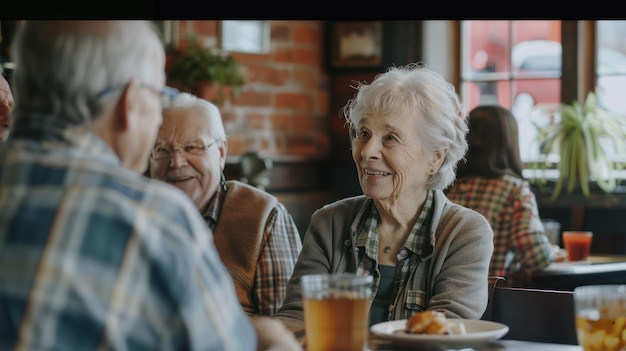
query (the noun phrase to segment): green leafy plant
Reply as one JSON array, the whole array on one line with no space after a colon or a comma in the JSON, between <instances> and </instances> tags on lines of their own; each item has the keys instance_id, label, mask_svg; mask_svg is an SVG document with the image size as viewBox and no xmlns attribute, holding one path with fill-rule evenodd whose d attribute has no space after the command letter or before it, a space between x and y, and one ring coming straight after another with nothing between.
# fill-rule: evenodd
<instances>
[{"instance_id":1,"label":"green leafy plant","mask_svg":"<svg viewBox=\"0 0 626 351\"><path fill-rule=\"evenodd\" d=\"M206 47L197 40L196 36L192 34L188 36L187 40L183 46L172 53L171 63L169 71L168 78L171 82L175 82L187 88L193 87L197 87L200 82L205 81L213 82L216 86L220 102L225 98L224 87L231 87L236 99L239 95L241 86L245 83L245 75L240 63L229 54L219 50Z\"/></svg>"},{"instance_id":2,"label":"green leafy plant","mask_svg":"<svg viewBox=\"0 0 626 351\"><path fill-rule=\"evenodd\" d=\"M615 170L620 168L625 151L626 129L621 118L610 113L599 104L597 94L592 91L587 96L583 105L576 100L569 104L537 104L534 112L548 114L556 112L554 122L543 128L533 121L538 130L537 141L539 142L541 154L547 159L547 155L557 151L560 156L557 167L559 174L551 195L552 200L556 199L564 187L571 194L578 184L582 192L587 198L590 194L589 182L594 181L604 192L611 192L615 190L617 183ZM551 168L551 162L545 161L534 164L534 168ZM619 156L620 160L611 159L609 152L613 150Z\"/></svg>"}]
</instances>

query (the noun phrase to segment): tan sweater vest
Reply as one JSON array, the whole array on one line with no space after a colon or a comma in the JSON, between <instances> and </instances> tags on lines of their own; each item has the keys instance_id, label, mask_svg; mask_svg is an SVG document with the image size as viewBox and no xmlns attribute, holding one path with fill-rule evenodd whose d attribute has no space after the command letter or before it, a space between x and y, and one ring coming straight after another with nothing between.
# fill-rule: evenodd
<instances>
[{"instance_id":1,"label":"tan sweater vest","mask_svg":"<svg viewBox=\"0 0 626 351\"><path fill-rule=\"evenodd\" d=\"M258 310L253 294L255 273L260 254L266 243L269 230L266 231L267 224L273 221L276 213L274 209L278 201L274 196L239 181L228 181L226 194L214 234L214 242L222 260L233 279L240 302L244 311L250 315L256 314Z\"/></svg>"}]
</instances>

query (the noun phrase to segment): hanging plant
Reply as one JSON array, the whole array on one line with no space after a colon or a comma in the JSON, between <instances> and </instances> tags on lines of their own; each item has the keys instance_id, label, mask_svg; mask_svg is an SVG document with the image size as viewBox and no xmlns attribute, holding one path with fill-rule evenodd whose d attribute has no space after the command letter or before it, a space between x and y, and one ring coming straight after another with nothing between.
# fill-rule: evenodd
<instances>
[{"instance_id":1,"label":"hanging plant","mask_svg":"<svg viewBox=\"0 0 626 351\"><path fill-rule=\"evenodd\" d=\"M586 198L590 195L590 182L594 182L605 192L611 192L615 190L617 183L615 171L621 167L621 161L625 160L626 147L625 149L626 130L625 125L621 118L609 112L600 105L595 92L590 92L587 96L583 105L575 100L570 104L538 104L532 113L549 114L556 112L553 123L543 128L533 121L538 130L537 141L539 142L541 154L547 159L547 155L556 152L560 157L557 167L559 174L551 195L552 200L556 199L564 187L570 194L578 185ZM534 169L551 168L551 162L545 161L534 164ZM611 158L611 154L618 155L618 160Z\"/></svg>"},{"instance_id":2,"label":"hanging plant","mask_svg":"<svg viewBox=\"0 0 626 351\"><path fill-rule=\"evenodd\" d=\"M216 84L219 103L223 101L225 97L225 87L231 87L235 98L239 98L241 86L245 83L245 74L239 62L226 52L217 49L206 47L199 42L194 34L188 36L184 45L173 52L169 69L168 80L182 86L188 90L192 90L197 89L201 82L211 82Z\"/></svg>"}]
</instances>

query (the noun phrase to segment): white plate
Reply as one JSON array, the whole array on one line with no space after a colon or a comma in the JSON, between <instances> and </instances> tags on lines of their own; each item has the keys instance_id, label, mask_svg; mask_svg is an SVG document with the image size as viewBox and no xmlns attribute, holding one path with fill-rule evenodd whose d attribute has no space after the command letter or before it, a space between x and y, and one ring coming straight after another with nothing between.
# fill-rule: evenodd
<instances>
[{"instance_id":1,"label":"white plate","mask_svg":"<svg viewBox=\"0 0 626 351\"><path fill-rule=\"evenodd\" d=\"M489 321L464 319L448 319L449 323L457 325L463 322L466 332L464 335L441 335L409 334L404 332L406 325L406 319L379 323L371 326L370 331L379 338L389 340L396 344L410 346L415 346L428 344L447 345L453 346L466 345L481 343L501 338L509 331L509 327L503 324Z\"/></svg>"}]
</instances>

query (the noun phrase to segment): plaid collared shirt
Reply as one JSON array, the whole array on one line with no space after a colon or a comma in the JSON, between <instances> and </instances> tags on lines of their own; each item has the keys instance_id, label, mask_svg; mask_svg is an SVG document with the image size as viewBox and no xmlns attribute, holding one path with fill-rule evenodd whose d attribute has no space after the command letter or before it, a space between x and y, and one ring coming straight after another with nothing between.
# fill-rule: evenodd
<instances>
[{"instance_id":1,"label":"plaid collared shirt","mask_svg":"<svg viewBox=\"0 0 626 351\"><path fill-rule=\"evenodd\" d=\"M490 264L489 275L505 277L521 269L536 270L544 268L554 260L554 256L549 239L545 236L543 226L540 219L536 199L527 181L510 175L505 175L498 178L471 177L467 176L458 180L454 186L447 191L447 197L452 201L461 205L475 210L482 214L489 221L494 233L494 250Z\"/></svg>"},{"instance_id":2,"label":"plaid collared shirt","mask_svg":"<svg viewBox=\"0 0 626 351\"><path fill-rule=\"evenodd\" d=\"M257 310L256 314L270 316L274 314L282 304L286 294L286 287L302 247L300 235L296 225L289 213L282 203L278 202L274 210L276 214L273 221L268 222L264 232L269 232L268 238L258 257L254 281L253 294L257 302ZM204 219L214 231L218 223L218 219L223 207L224 200L227 195L227 191L221 185L216 194L211 200L203 214Z\"/></svg>"},{"instance_id":3,"label":"plaid collared shirt","mask_svg":"<svg viewBox=\"0 0 626 351\"><path fill-rule=\"evenodd\" d=\"M102 140L91 134L80 135L60 125L50 116L30 116L29 120L16 127L8 141L0 147L0 350L256 350L256 336L236 297L234 286L213 245L211 233L188 197L178 189L123 168L119 159Z\"/></svg>"},{"instance_id":4,"label":"plaid collared shirt","mask_svg":"<svg viewBox=\"0 0 626 351\"><path fill-rule=\"evenodd\" d=\"M432 216L433 192L429 190L424 205L412 229L403 246L398 252L397 257L396 276L395 274L393 297L398 298L398 292L406 290L406 287L409 276L416 268L420 261L418 257L428 256L432 251L432 246L428 248L429 240L429 224ZM361 232L357 238L356 244L360 252L364 252L359 262L359 267L358 274L363 275L374 275L373 288L373 297L377 293L381 278L377 262L379 246L377 227L380 219L376 206L372 206ZM387 318L393 320L393 302Z\"/></svg>"}]
</instances>

